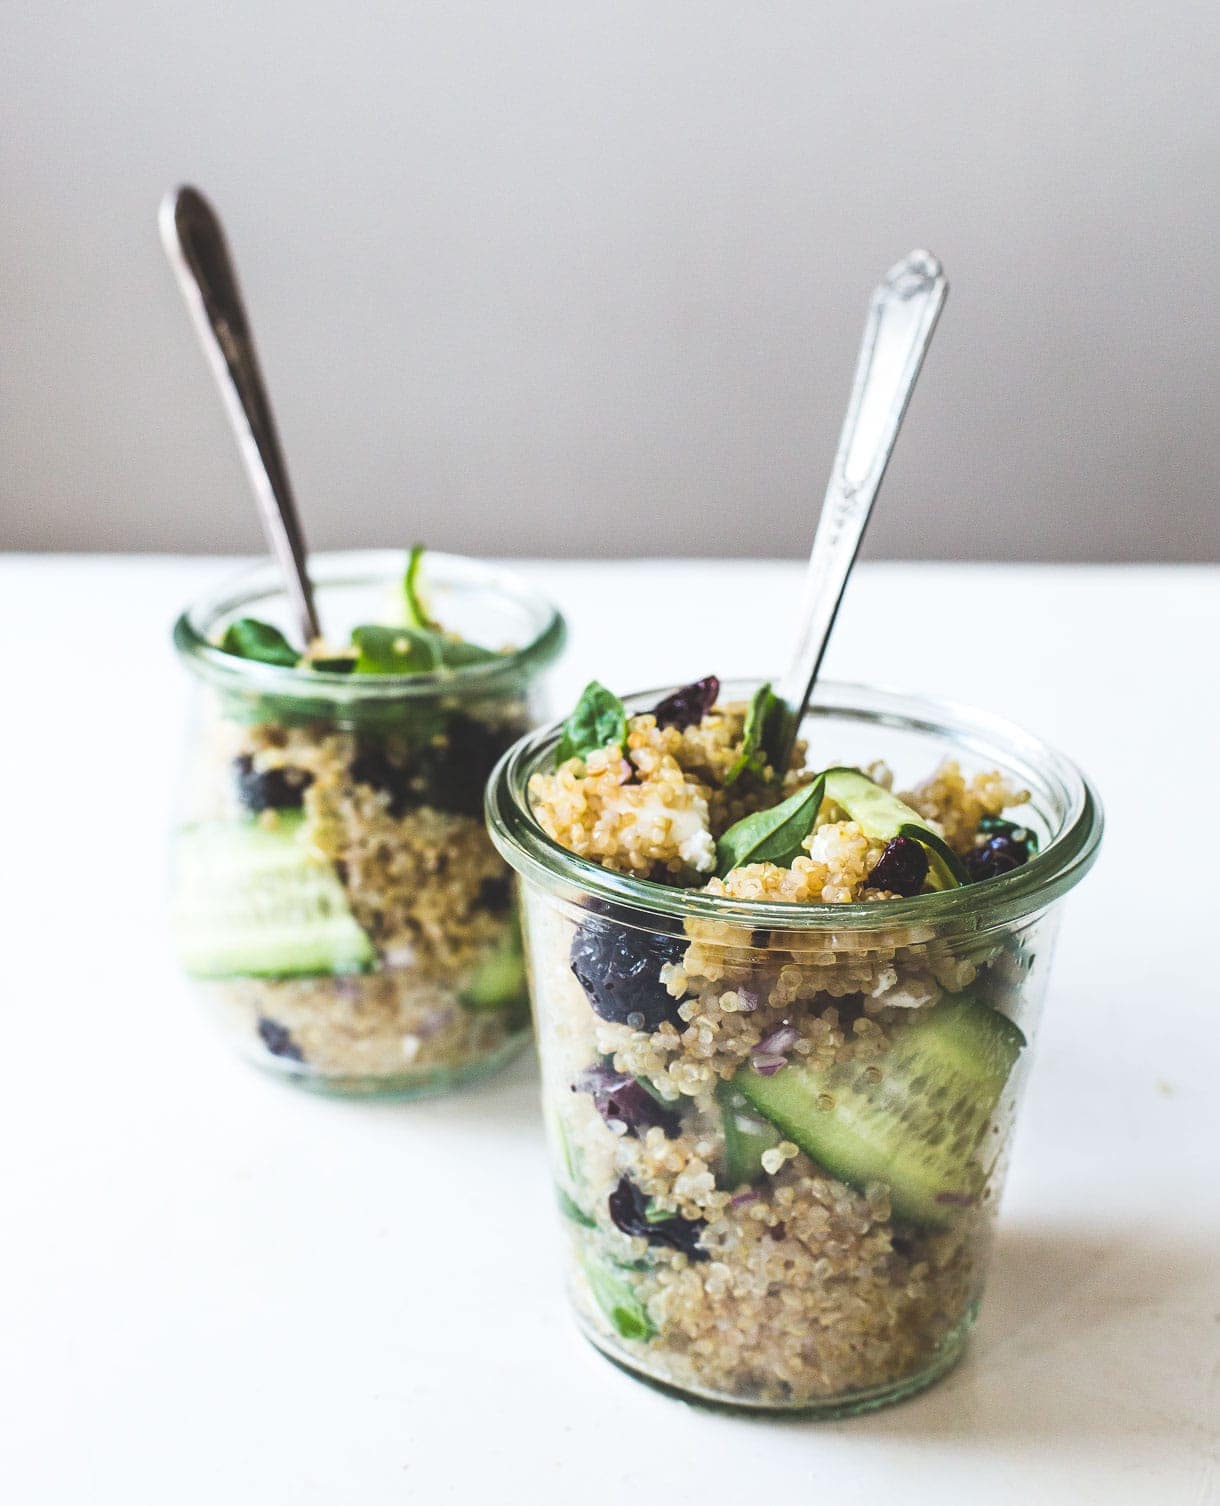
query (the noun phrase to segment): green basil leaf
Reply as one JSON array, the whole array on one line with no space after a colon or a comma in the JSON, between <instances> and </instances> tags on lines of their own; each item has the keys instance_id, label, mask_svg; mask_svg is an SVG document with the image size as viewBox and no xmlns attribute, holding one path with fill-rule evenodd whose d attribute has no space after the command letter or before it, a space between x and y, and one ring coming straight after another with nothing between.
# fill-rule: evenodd
<instances>
[{"instance_id":1,"label":"green basil leaf","mask_svg":"<svg viewBox=\"0 0 1220 1506\"><path fill-rule=\"evenodd\" d=\"M376 675L390 674L397 675L432 672L441 666L441 653L436 635L416 628L367 625L354 628L351 635L358 652L354 673Z\"/></svg>"},{"instance_id":2,"label":"green basil leaf","mask_svg":"<svg viewBox=\"0 0 1220 1506\"><path fill-rule=\"evenodd\" d=\"M240 618L229 624L221 641L221 651L246 659L286 667L295 667L302 657L275 627L252 618Z\"/></svg>"},{"instance_id":3,"label":"green basil leaf","mask_svg":"<svg viewBox=\"0 0 1220 1506\"><path fill-rule=\"evenodd\" d=\"M310 661L309 667L315 671L323 673L340 674L348 674L355 671L357 660L350 655L330 658L321 658Z\"/></svg>"},{"instance_id":4,"label":"green basil leaf","mask_svg":"<svg viewBox=\"0 0 1220 1506\"><path fill-rule=\"evenodd\" d=\"M802 853L802 842L812 829L824 794L825 777L820 775L813 782L774 807L753 813L734 824L722 835L717 844L717 875L722 878L735 868L754 863L768 862L786 868Z\"/></svg>"},{"instance_id":5,"label":"green basil leaf","mask_svg":"<svg viewBox=\"0 0 1220 1506\"><path fill-rule=\"evenodd\" d=\"M626 711L621 700L597 681L590 681L565 724L556 753L556 766L573 757L585 757L592 752L613 744L625 749L627 734Z\"/></svg>"},{"instance_id":6,"label":"green basil leaf","mask_svg":"<svg viewBox=\"0 0 1220 1506\"><path fill-rule=\"evenodd\" d=\"M427 610L420 580L420 570L425 550L423 545L415 545L410 552L403 582L404 594L409 625L434 632L439 631L439 625Z\"/></svg>"},{"instance_id":7,"label":"green basil leaf","mask_svg":"<svg viewBox=\"0 0 1220 1506\"><path fill-rule=\"evenodd\" d=\"M621 1336L630 1340L646 1341L654 1337L657 1331L631 1282L622 1272L634 1267L622 1267L604 1262L587 1251L580 1256L590 1291L596 1302Z\"/></svg>"},{"instance_id":8,"label":"green basil leaf","mask_svg":"<svg viewBox=\"0 0 1220 1506\"><path fill-rule=\"evenodd\" d=\"M758 688L751 700L744 723L742 750L738 758L730 769L725 781L726 786L734 783L739 776L748 769L761 775L768 761L767 734L773 722L777 699L769 681Z\"/></svg>"},{"instance_id":9,"label":"green basil leaf","mask_svg":"<svg viewBox=\"0 0 1220 1506\"><path fill-rule=\"evenodd\" d=\"M461 640L453 640L441 638L439 642L439 650L442 662L446 667L455 668L496 660L500 655L479 645Z\"/></svg>"},{"instance_id":10,"label":"green basil leaf","mask_svg":"<svg viewBox=\"0 0 1220 1506\"><path fill-rule=\"evenodd\" d=\"M556 1195L560 1210L564 1215L575 1223L587 1228L596 1228L596 1222L580 1208L567 1191L560 1187L556 1187Z\"/></svg>"}]
</instances>

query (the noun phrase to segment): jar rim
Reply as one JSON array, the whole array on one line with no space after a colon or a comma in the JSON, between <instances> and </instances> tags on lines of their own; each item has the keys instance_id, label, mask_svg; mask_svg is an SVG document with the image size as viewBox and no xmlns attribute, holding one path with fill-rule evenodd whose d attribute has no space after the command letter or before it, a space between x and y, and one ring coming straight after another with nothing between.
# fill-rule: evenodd
<instances>
[{"instance_id":1,"label":"jar rim","mask_svg":"<svg viewBox=\"0 0 1220 1506\"><path fill-rule=\"evenodd\" d=\"M913 697L896 690L854 683L820 681L803 727L818 717L835 717L948 738L964 751L1006 753L1029 773L1037 769L1042 796L1055 798L1061 815L1045 846L1017 869L980 883L906 898L865 902L802 904L772 900L745 901L667 885L610 870L563 847L543 830L528 800L528 783L554 752L563 725L559 721L520 738L500 759L487 786L486 811L490 835L501 855L522 877L581 905L614 906L622 923L648 927L659 916L678 923L693 918L724 922L743 928L803 932L877 932L920 926L980 931L1041 911L1075 885L1095 862L1104 824L1101 800L1083 772L1061 753L1012 722L947 699ZM676 688L671 685L624 698L629 716L649 709ZM760 681L736 681L722 685L721 700L747 700Z\"/></svg>"},{"instance_id":2,"label":"jar rim","mask_svg":"<svg viewBox=\"0 0 1220 1506\"><path fill-rule=\"evenodd\" d=\"M175 621L171 637L179 657L193 671L219 686L294 699L324 699L344 703L497 693L504 684L535 675L557 658L566 640L566 620L550 600L514 572L468 556L428 550L428 569L438 586L463 584L529 612L535 626L528 642L489 659L439 672L362 676L262 663L222 651L209 636L219 621L247 603L285 598L282 578L275 562L263 561L234 576L187 606ZM407 551L367 549L311 554L308 573L315 588L371 586L401 578Z\"/></svg>"}]
</instances>

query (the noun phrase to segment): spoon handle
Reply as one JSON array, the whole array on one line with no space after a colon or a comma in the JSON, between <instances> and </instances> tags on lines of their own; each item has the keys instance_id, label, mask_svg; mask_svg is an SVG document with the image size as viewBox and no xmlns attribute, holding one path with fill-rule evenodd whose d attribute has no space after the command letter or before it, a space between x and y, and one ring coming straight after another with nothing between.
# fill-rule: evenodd
<instances>
[{"instance_id":1,"label":"spoon handle","mask_svg":"<svg viewBox=\"0 0 1220 1506\"><path fill-rule=\"evenodd\" d=\"M772 755L773 767L784 768L813 689L839 606L930 340L949 287L937 258L919 249L893 267L872 295L848 409L811 553L800 617L800 635L791 664L775 688L779 707Z\"/></svg>"},{"instance_id":2,"label":"spoon handle","mask_svg":"<svg viewBox=\"0 0 1220 1506\"><path fill-rule=\"evenodd\" d=\"M255 496L265 536L283 571L290 596L306 646L321 635L311 584L307 575L305 545L272 410L262 378L252 334L234 266L219 217L205 197L192 187L180 187L166 195L158 215L162 240L218 386Z\"/></svg>"}]
</instances>

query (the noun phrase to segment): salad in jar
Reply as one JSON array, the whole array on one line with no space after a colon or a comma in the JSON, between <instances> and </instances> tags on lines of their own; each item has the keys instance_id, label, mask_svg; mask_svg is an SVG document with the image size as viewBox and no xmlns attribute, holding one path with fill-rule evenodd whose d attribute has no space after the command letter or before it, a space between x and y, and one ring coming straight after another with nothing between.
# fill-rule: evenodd
<instances>
[{"instance_id":1,"label":"salad in jar","mask_svg":"<svg viewBox=\"0 0 1220 1506\"><path fill-rule=\"evenodd\" d=\"M489 841L481 816L484 784L497 759L540 715L539 677L562 643L562 624L553 610L517 581L469 561L412 550L409 556L321 556L313 566L327 621L352 624L324 640L298 645L271 619L282 603L263 575L183 615L175 643L201 689L174 849L172 903L178 956L202 998L256 1063L307 1084L344 1092L432 1092L508 1061L529 1039L529 1009L511 874ZM476 639L457 625L466 619L486 636Z\"/></svg>"},{"instance_id":2,"label":"salad in jar","mask_svg":"<svg viewBox=\"0 0 1220 1506\"><path fill-rule=\"evenodd\" d=\"M1092 862L1101 822L1081 777L1049 750L1031 764L1020 741L982 735L920 703L892 705L876 692L822 691L785 766L773 761L778 704L769 684L725 688L712 676L668 693L623 700L594 681L564 725L526 740L502 761L489 792L489 821L500 850L524 877L524 910L558 1200L567 1232L570 1290L583 1329L608 1356L644 1378L692 1397L736 1406L841 1413L877 1406L929 1383L957 1358L978 1309L1012 1121L1053 940L1055 898ZM890 759L932 760L907 781L896 778ZM967 767L965 752L991 741L998 761Z\"/></svg>"}]
</instances>

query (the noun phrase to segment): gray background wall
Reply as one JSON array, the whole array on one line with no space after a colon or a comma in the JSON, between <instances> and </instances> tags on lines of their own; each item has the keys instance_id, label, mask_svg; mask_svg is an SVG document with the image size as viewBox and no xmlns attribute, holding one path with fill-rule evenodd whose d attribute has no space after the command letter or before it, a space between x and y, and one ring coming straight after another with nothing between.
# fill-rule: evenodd
<instances>
[{"instance_id":1,"label":"gray background wall","mask_svg":"<svg viewBox=\"0 0 1220 1506\"><path fill-rule=\"evenodd\" d=\"M1220 10L1213 0L1157 3L688 3L253 3L75 0L5 7L0 85L4 209L0 234L0 548L253 549L258 537L237 460L154 231L157 199L173 181L197 181L228 220L313 544L410 542L501 554L804 553L811 534L849 383L865 300L885 266L919 242L941 255L954 287L873 528L873 554L1045 559L1220 558L1217 320Z\"/></svg>"}]
</instances>

